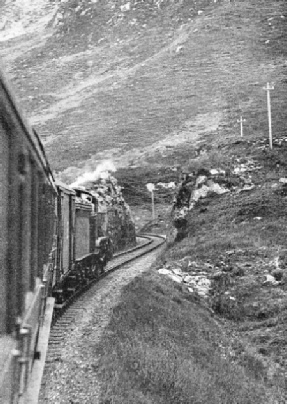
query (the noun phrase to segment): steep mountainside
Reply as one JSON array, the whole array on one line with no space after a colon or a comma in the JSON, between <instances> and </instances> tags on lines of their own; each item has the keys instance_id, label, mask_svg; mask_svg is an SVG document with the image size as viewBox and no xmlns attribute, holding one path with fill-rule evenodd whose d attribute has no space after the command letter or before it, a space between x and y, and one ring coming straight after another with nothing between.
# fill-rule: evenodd
<instances>
[{"instance_id":1,"label":"steep mountainside","mask_svg":"<svg viewBox=\"0 0 287 404\"><path fill-rule=\"evenodd\" d=\"M112 159L118 168L146 166L152 167L188 164L194 156L194 150L202 140L215 146L237 135L236 119L242 114L247 119L245 131L248 136L261 137L267 135L265 92L263 88L267 81L274 82L276 90L272 94L275 135L280 137L286 129L286 13L284 1L256 0L229 1L193 0L158 0L122 2L118 0L20 1L2 0L0 53L33 124L41 135L54 169L60 172L63 180L71 181L81 173L95 169L98 162L104 159Z\"/></svg>"}]
</instances>

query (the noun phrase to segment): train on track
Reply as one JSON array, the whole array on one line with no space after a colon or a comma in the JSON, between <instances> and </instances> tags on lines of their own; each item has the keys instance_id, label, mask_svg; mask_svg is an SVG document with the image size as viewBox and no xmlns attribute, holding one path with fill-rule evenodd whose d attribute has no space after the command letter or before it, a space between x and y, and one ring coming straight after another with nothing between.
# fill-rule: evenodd
<instances>
[{"instance_id":1,"label":"train on track","mask_svg":"<svg viewBox=\"0 0 287 404\"><path fill-rule=\"evenodd\" d=\"M104 182L109 201L107 204L100 191L101 186L96 184L88 191L79 187L75 189L56 181L50 167L41 142L35 130L28 124L15 99L4 74L0 71L0 268L1 276L0 293L0 402L4 404L33 403L33 387L30 382L32 373L36 373L40 379L43 369L41 358L45 355L52 318L55 310L63 308L80 287L99 277L105 270L106 263L111 259L114 251L136 244L135 230L128 208L120 194L116 192L114 182Z\"/></svg>"}]
</instances>

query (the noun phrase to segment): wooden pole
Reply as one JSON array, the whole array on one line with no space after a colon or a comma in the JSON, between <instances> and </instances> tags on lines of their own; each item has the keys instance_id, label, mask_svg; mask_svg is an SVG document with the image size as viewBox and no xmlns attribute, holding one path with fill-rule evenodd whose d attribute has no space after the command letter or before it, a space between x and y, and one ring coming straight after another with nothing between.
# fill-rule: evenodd
<instances>
[{"instance_id":1,"label":"wooden pole","mask_svg":"<svg viewBox=\"0 0 287 404\"><path fill-rule=\"evenodd\" d=\"M270 149L274 148L273 147L272 127L271 112L271 108L270 91L273 90L274 90L274 86L270 86L268 82L266 87L263 88L267 91L267 105L268 115L269 133L269 141Z\"/></svg>"},{"instance_id":2,"label":"wooden pole","mask_svg":"<svg viewBox=\"0 0 287 404\"><path fill-rule=\"evenodd\" d=\"M154 192L152 189L151 193L152 203L152 219L155 220L155 213L154 198Z\"/></svg>"},{"instance_id":3,"label":"wooden pole","mask_svg":"<svg viewBox=\"0 0 287 404\"><path fill-rule=\"evenodd\" d=\"M239 120L236 121L239 123L240 123L240 132L242 138L243 136L243 122L247 121L241 116Z\"/></svg>"}]
</instances>

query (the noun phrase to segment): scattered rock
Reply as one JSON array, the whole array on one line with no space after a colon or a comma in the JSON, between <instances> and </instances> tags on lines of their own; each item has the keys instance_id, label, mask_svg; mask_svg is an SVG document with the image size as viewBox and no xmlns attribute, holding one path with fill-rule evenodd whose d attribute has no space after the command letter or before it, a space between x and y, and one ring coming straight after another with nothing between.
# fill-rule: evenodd
<instances>
[{"instance_id":1,"label":"scattered rock","mask_svg":"<svg viewBox=\"0 0 287 404\"><path fill-rule=\"evenodd\" d=\"M203 296L201 297L206 297L206 289L202 288L197 288L197 291L198 295Z\"/></svg>"},{"instance_id":2,"label":"scattered rock","mask_svg":"<svg viewBox=\"0 0 287 404\"><path fill-rule=\"evenodd\" d=\"M243 188L238 191L240 192L249 191L255 188L255 185L253 184L251 185L244 185L244 186Z\"/></svg>"},{"instance_id":3,"label":"scattered rock","mask_svg":"<svg viewBox=\"0 0 287 404\"><path fill-rule=\"evenodd\" d=\"M182 281L182 277L179 276L171 273L170 272L167 276L174 281L178 283L181 283Z\"/></svg>"},{"instance_id":4,"label":"scattered rock","mask_svg":"<svg viewBox=\"0 0 287 404\"><path fill-rule=\"evenodd\" d=\"M269 274L266 274L265 277L265 279L263 283L265 285L270 284L274 285L278 285L278 283L273 275Z\"/></svg>"},{"instance_id":5,"label":"scattered rock","mask_svg":"<svg viewBox=\"0 0 287 404\"><path fill-rule=\"evenodd\" d=\"M175 182L164 183L160 182L155 185L158 187L164 188L167 189L175 189L176 187L176 186Z\"/></svg>"},{"instance_id":6,"label":"scattered rock","mask_svg":"<svg viewBox=\"0 0 287 404\"><path fill-rule=\"evenodd\" d=\"M189 283L193 282L193 277L190 275L188 275L184 277L183 280L185 283Z\"/></svg>"},{"instance_id":7,"label":"scattered rock","mask_svg":"<svg viewBox=\"0 0 287 404\"><path fill-rule=\"evenodd\" d=\"M184 275L183 274L182 270L180 269L182 268L176 268L172 269L172 271L175 275L180 276Z\"/></svg>"},{"instance_id":8,"label":"scattered rock","mask_svg":"<svg viewBox=\"0 0 287 404\"><path fill-rule=\"evenodd\" d=\"M191 257L185 257L177 263L175 261L171 264L166 264L167 267L158 269L158 273L163 275L167 275L169 278L178 283L183 283L187 285L189 290L198 292L199 295L205 297L208 295L211 288L211 280L206 272L202 270L203 268L203 264L199 265L195 261L190 261ZM192 270L192 272L183 272L183 267L187 269ZM179 263L180 267L176 267Z\"/></svg>"},{"instance_id":9,"label":"scattered rock","mask_svg":"<svg viewBox=\"0 0 287 404\"><path fill-rule=\"evenodd\" d=\"M129 11L131 8L131 3L129 2L125 4L120 6L121 12Z\"/></svg>"},{"instance_id":10,"label":"scattered rock","mask_svg":"<svg viewBox=\"0 0 287 404\"><path fill-rule=\"evenodd\" d=\"M176 48L175 53L177 54L181 54L183 52L184 48L184 46L182 45L180 45Z\"/></svg>"},{"instance_id":11,"label":"scattered rock","mask_svg":"<svg viewBox=\"0 0 287 404\"><path fill-rule=\"evenodd\" d=\"M214 175L218 175L219 173L220 172L216 169L211 169L210 172L210 174L214 176Z\"/></svg>"},{"instance_id":12,"label":"scattered rock","mask_svg":"<svg viewBox=\"0 0 287 404\"><path fill-rule=\"evenodd\" d=\"M213 180L208 180L207 184L202 185L197 189L193 192L191 199L191 204L190 206L199 200L199 199L204 198L208 196L208 194L214 193L220 195L225 193L230 192L229 190L212 181Z\"/></svg>"},{"instance_id":13,"label":"scattered rock","mask_svg":"<svg viewBox=\"0 0 287 404\"><path fill-rule=\"evenodd\" d=\"M168 269L164 268L160 268L159 270L158 268L158 273L163 275L167 275L171 273Z\"/></svg>"}]
</instances>

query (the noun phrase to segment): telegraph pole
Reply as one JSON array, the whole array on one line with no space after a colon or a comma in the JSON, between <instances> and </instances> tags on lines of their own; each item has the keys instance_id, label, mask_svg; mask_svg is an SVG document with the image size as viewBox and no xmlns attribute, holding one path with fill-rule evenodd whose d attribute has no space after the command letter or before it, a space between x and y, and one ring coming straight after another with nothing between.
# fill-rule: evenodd
<instances>
[{"instance_id":1,"label":"telegraph pole","mask_svg":"<svg viewBox=\"0 0 287 404\"><path fill-rule=\"evenodd\" d=\"M155 212L154 197L154 190L151 191L152 207L152 219L155 220Z\"/></svg>"},{"instance_id":2,"label":"telegraph pole","mask_svg":"<svg viewBox=\"0 0 287 404\"><path fill-rule=\"evenodd\" d=\"M241 137L243 137L243 122L247 121L241 116L239 120L236 121L239 123L240 123L240 129Z\"/></svg>"},{"instance_id":3,"label":"telegraph pole","mask_svg":"<svg viewBox=\"0 0 287 404\"><path fill-rule=\"evenodd\" d=\"M152 209L152 220L155 220L155 210L154 199L154 195L155 185L153 183L149 183L147 184L146 185L146 186L149 192L151 192Z\"/></svg>"},{"instance_id":4,"label":"telegraph pole","mask_svg":"<svg viewBox=\"0 0 287 404\"><path fill-rule=\"evenodd\" d=\"M272 130L271 112L271 108L270 93L271 90L274 90L274 86L269 85L269 83L268 82L266 87L263 89L267 91L267 104L268 114L269 132L269 141L270 149L274 148L273 147Z\"/></svg>"}]
</instances>

